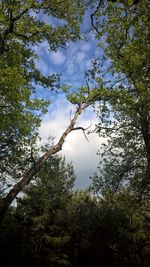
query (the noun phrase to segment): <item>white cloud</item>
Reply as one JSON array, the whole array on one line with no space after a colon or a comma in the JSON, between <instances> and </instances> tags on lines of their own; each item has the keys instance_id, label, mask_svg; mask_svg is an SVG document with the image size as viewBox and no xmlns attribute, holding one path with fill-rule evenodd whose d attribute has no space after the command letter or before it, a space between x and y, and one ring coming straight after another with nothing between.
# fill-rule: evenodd
<instances>
[{"instance_id":1,"label":"white cloud","mask_svg":"<svg viewBox=\"0 0 150 267\"><path fill-rule=\"evenodd\" d=\"M77 63L80 64L83 60L85 57L85 53L80 51L78 53L77 51L75 58Z\"/></svg>"},{"instance_id":2,"label":"white cloud","mask_svg":"<svg viewBox=\"0 0 150 267\"><path fill-rule=\"evenodd\" d=\"M90 69L92 65L91 60L87 60L86 63L86 69L90 70L88 69Z\"/></svg>"},{"instance_id":3,"label":"white cloud","mask_svg":"<svg viewBox=\"0 0 150 267\"><path fill-rule=\"evenodd\" d=\"M75 71L75 66L71 61L68 65L67 63L67 74L70 75L74 73Z\"/></svg>"},{"instance_id":4,"label":"white cloud","mask_svg":"<svg viewBox=\"0 0 150 267\"><path fill-rule=\"evenodd\" d=\"M86 43L82 45L81 50L86 51L90 50L91 46L90 43Z\"/></svg>"},{"instance_id":5,"label":"white cloud","mask_svg":"<svg viewBox=\"0 0 150 267\"><path fill-rule=\"evenodd\" d=\"M76 182L76 186L82 188L87 186L90 182L88 178L95 172L98 165L99 158L95 155L100 146L103 140L99 138L97 134L92 134L88 135L89 142L86 140L82 131L74 131L69 134L66 139L62 150L61 154L64 155L67 161L70 162L72 161L78 178ZM51 112L45 116L44 120L40 128L40 134L43 139L46 140L47 136L52 135L56 137L55 142L57 142L63 132L69 124L70 120L70 109L74 110L74 107L63 99L55 101L54 107L51 107ZM78 121L77 126L81 126L87 128L91 123L93 128L96 122L96 115L91 113L91 108L82 114ZM91 114L88 116L89 111ZM73 110L72 113L73 116Z\"/></svg>"},{"instance_id":6,"label":"white cloud","mask_svg":"<svg viewBox=\"0 0 150 267\"><path fill-rule=\"evenodd\" d=\"M64 54L60 51L58 50L57 52L53 52L50 54L50 58L52 59L54 64L60 65L64 63L65 59L65 58Z\"/></svg>"},{"instance_id":7,"label":"white cloud","mask_svg":"<svg viewBox=\"0 0 150 267\"><path fill-rule=\"evenodd\" d=\"M88 185L89 183L89 176L92 176L94 172L95 172L98 165L99 158L97 157L96 153L99 148L102 141L96 134L92 134L88 135L88 138L89 142L86 140L82 132L83 131L78 131L70 133L68 136L64 145L63 150L67 160L72 161L78 178L75 184L79 187L84 187ZM85 124L80 124L83 125Z\"/></svg>"}]
</instances>

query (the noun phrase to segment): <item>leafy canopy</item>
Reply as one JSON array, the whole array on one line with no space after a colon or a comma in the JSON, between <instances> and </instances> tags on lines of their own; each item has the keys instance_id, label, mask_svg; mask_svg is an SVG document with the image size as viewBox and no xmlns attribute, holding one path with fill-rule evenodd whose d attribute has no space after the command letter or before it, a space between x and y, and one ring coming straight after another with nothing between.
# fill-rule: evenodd
<instances>
[{"instance_id":1,"label":"leafy canopy","mask_svg":"<svg viewBox=\"0 0 150 267\"><path fill-rule=\"evenodd\" d=\"M140 196L144 196L149 191L150 171L150 112L149 107L150 101L149 80L150 82L149 69L149 61L150 57L149 42L150 37L149 6L149 0L140 1L136 4L131 1L111 1L106 5L99 5L94 15L92 23L93 23L96 35L99 41L99 46L103 46L105 57L107 60L107 76L102 77L101 73L101 69L95 70L95 79L97 87L101 88L103 83L108 93L108 102L100 102L99 114L100 122L97 128L98 132L102 133L108 137L108 145L104 147L105 152L102 155L104 162L100 168L102 175L100 179L100 186L106 184L113 192L123 186L128 186L139 193ZM95 182L98 183L98 178L95 177Z\"/></svg>"},{"instance_id":2,"label":"leafy canopy","mask_svg":"<svg viewBox=\"0 0 150 267\"><path fill-rule=\"evenodd\" d=\"M35 51L35 46L39 46L41 43L46 42L50 50L56 51L58 47L64 47L69 40L76 41L80 36L80 25L85 8L83 0L51 1L45 0L41 1L31 0L5 0L0 2L0 81L0 94L1 124L0 128L1 134L1 164L0 166L3 180L5 183L5 178L10 176L15 178L20 177L21 173L29 167L33 161L31 154L32 147L36 140L38 135L37 130L40 125L41 119L41 115L46 111L51 99L45 99L38 95L38 89L40 85L44 90L49 89L59 89L60 85L59 80L59 76L55 74L44 76L35 65L38 56ZM52 22L55 20L55 24Z\"/></svg>"}]
</instances>

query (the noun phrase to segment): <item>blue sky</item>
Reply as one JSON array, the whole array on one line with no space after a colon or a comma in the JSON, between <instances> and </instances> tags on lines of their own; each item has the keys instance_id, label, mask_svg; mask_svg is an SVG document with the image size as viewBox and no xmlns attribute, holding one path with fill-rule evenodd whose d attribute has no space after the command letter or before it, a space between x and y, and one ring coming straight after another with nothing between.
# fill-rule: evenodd
<instances>
[{"instance_id":1,"label":"blue sky","mask_svg":"<svg viewBox=\"0 0 150 267\"><path fill-rule=\"evenodd\" d=\"M36 52L38 53L40 58L39 59L36 63L36 65L44 75L48 75L54 73L60 73L62 74L61 81L65 83L69 84L75 87L77 87L84 83L84 74L91 66L91 59L99 57L101 57L103 53L103 51L101 48L97 49L93 34L91 32L89 35L89 41L80 40L82 41L80 41L67 43L66 48L61 48L56 51L58 52L50 52L48 49L48 45L45 41L40 47L35 48Z\"/></svg>"},{"instance_id":2,"label":"blue sky","mask_svg":"<svg viewBox=\"0 0 150 267\"><path fill-rule=\"evenodd\" d=\"M61 82L72 86L73 90L86 83L84 81L84 74L91 66L91 60L98 57L102 60L103 54L103 49L97 46L93 32L88 32L87 37L87 41L82 40L75 42L71 42L67 43L66 48L59 48L56 53L49 51L47 42L43 42L40 46L35 47L35 51L40 56L36 63L36 67L45 75L49 75L55 73L61 74ZM85 138L82 132L75 131L68 136L63 147L61 154L66 157L67 162L72 161L77 175L76 187L80 188L84 188L89 185L90 181L88 178L95 172L98 165L99 159L96 153L100 146L103 140L93 133L89 137L89 143ZM44 142L49 135L54 135L56 142L69 123L70 119L70 112L74 113L75 107L66 101L64 94L59 94L53 98L53 103L50 105L48 114L44 116L42 124L40 128L40 134ZM92 108L88 108L81 117L78 122L78 126L86 127L90 125L92 130L96 122L98 122L96 116L93 112ZM83 33L87 32L89 25L89 21L90 17L88 12L81 27ZM51 93L47 90L40 87L38 89L39 98L40 96L48 98L51 97ZM51 22L49 18L44 16L44 21L47 23Z\"/></svg>"}]
</instances>

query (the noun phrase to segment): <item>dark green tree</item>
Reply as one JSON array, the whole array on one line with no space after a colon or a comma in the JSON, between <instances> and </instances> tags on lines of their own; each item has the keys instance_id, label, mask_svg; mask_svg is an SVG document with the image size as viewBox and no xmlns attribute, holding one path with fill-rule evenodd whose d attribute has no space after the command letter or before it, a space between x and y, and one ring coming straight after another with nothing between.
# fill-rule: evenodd
<instances>
[{"instance_id":1,"label":"dark green tree","mask_svg":"<svg viewBox=\"0 0 150 267\"><path fill-rule=\"evenodd\" d=\"M149 222L148 203L147 201L140 203L134 197L130 192L126 190L122 190L117 194L112 194L108 191L99 201L99 219L97 223L97 230L95 234L95 239L93 243L93 252L96 265L94 266L112 266L116 267L123 266L121 267L130 266L147 266L149 259Z\"/></svg>"},{"instance_id":2,"label":"dark green tree","mask_svg":"<svg viewBox=\"0 0 150 267\"><path fill-rule=\"evenodd\" d=\"M67 231L68 215L67 205L71 200L71 193L75 180L75 176L73 168L71 164L65 164L65 160L59 157L50 157L48 161L44 164L43 168L35 178L33 182L25 189L23 198L18 198L17 203L17 207L12 210L6 217L3 224L3 230L1 233L1 252L5 259L7 253L9 254L7 262L8 266L16 265L19 266L21 261L24 266L68 266L70 260L67 253L66 247L70 237ZM11 217L12 222L8 226Z\"/></svg>"}]
</instances>

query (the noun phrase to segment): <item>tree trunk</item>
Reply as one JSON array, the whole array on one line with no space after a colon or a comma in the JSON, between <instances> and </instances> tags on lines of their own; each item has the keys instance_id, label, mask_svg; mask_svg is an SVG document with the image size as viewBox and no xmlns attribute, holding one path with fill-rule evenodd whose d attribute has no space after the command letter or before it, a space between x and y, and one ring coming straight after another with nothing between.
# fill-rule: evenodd
<instances>
[{"instance_id":1,"label":"tree trunk","mask_svg":"<svg viewBox=\"0 0 150 267\"><path fill-rule=\"evenodd\" d=\"M140 114L141 132L142 133L145 146L147 162L146 170L144 174L143 175L142 185L141 188L141 192L148 193L149 192L150 184L150 130L149 113L149 106L145 104L146 100L144 97L144 101L141 101L140 110L139 114ZM146 188L146 192L145 191Z\"/></svg>"}]
</instances>

